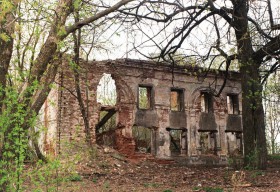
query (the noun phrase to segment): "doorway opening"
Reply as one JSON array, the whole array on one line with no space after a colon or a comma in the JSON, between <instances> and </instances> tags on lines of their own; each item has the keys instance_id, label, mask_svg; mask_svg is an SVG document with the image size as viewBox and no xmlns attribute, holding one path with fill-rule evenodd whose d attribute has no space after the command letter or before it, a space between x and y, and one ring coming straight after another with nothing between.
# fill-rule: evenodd
<instances>
[{"instance_id":1,"label":"doorway opening","mask_svg":"<svg viewBox=\"0 0 280 192\"><path fill-rule=\"evenodd\" d=\"M115 132L114 134L116 127L116 115L117 109L116 105L117 99L117 93L115 81L112 77L111 74L108 74L104 73L98 84L97 89L97 102L101 105L100 107L99 116L99 120L95 127L97 142L99 144L114 146L115 144Z\"/></svg>"},{"instance_id":2,"label":"doorway opening","mask_svg":"<svg viewBox=\"0 0 280 192\"><path fill-rule=\"evenodd\" d=\"M133 126L132 129L132 134L135 141L136 147L136 151L142 153L151 153L152 147L152 129L146 127L140 126Z\"/></svg>"}]
</instances>

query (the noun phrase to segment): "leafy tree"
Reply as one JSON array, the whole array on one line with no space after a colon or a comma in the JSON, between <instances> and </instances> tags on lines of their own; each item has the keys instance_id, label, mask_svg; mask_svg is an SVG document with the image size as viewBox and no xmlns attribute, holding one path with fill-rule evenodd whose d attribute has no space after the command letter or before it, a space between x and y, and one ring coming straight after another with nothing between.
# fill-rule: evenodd
<instances>
[{"instance_id":1,"label":"leafy tree","mask_svg":"<svg viewBox=\"0 0 280 192\"><path fill-rule=\"evenodd\" d=\"M245 165L255 165L259 168L264 169L266 168L267 155L264 116L264 112L262 102L262 81L266 79L269 74L279 68L280 39L279 28L280 30L279 17L279 6L277 1L245 0L213 1L214 0L194 1L175 1L162 0L158 1L144 1L139 4L134 12L129 12L122 9L122 13L136 17L133 27L139 31L144 37L135 39L134 45L140 53L152 59L161 59L173 62L173 56L178 51L183 52L187 55L196 56L197 60L201 61L210 65L214 64L216 58L223 58L219 66L227 71L234 64L237 58L238 61L238 67L241 74L242 94L242 115L244 142ZM146 47L152 47L156 50L161 51L159 55L152 58L145 53ZM224 84L229 76L225 75ZM274 7L271 6L271 1L274 3ZM221 90L225 84L220 87Z\"/></svg>"},{"instance_id":2,"label":"leafy tree","mask_svg":"<svg viewBox=\"0 0 280 192\"><path fill-rule=\"evenodd\" d=\"M34 120L46 99L51 89L57 73L58 68L61 62L62 54L68 51L67 43L71 42L70 45L80 45L78 41L71 41L70 36L78 30L87 29L90 31L100 29L100 31L104 31L101 24L108 23L109 18L114 23L118 14L117 10L122 9L134 0L120 0L116 2L72 0L65 0L49 1L37 0L33 1L27 0L2 0L0 3L0 86L0 120L1 128L0 133L1 139L0 158L1 156L0 188L7 191L16 191L20 190L20 180L17 179L17 187L13 187L14 181L8 177L18 178L22 170L22 164L27 146L28 129L33 126ZM96 48L91 44L90 50ZM78 48L73 52L77 53ZM89 33L83 33L84 36Z\"/></svg>"}]
</instances>

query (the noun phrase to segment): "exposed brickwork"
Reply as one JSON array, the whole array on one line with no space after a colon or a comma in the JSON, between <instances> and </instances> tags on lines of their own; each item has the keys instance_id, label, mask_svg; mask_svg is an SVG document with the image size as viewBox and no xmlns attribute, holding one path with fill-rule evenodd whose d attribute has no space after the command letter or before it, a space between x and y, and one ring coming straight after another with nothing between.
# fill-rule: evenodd
<instances>
[{"instance_id":1,"label":"exposed brickwork","mask_svg":"<svg viewBox=\"0 0 280 192\"><path fill-rule=\"evenodd\" d=\"M230 72L229 79L220 97L212 97L213 103L213 116L204 118L201 105L201 93L211 91L214 87L218 89L223 84L223 72L216 73L215 71L209 73L206 79L195 76L201 70L197 68L177 66L173 69L168 64L137 60L123 59L119 59L121 60L93 62L86 63L81 60L81 81L82 95L85 103L88 108L88 114L90 122L92 141L96 143L96 138L95 127L99 121L100 111L100 104L97 103L97 86L103 74L104 73L111 74L116 83L117 93L117 102L116 106L118 109L116 119L115 141L116 147L120 152L129 155L133 154L135 150L135 142L132 135L132 126L135 125L147 127L152 130L152 152L156 157L168 159L172 158L170 150L171 141L169 131L165 128L180 129L184 126L184 131L181 142L184 145L182 154L188 157L190 163L203 163L203 158L198 158L203 156L201 146L201 130L208 134L209 145L215 145L216 158L227 156L238 147L242 150L242 146L235 144L237 140L232 133L226 133L227 121L227 102L226 98L228 94L237 94L239 99L239 109L241 112L241 87L238 73ZM56 90L60 93L57 95L60 108L58 117L59 127L55 128L60 132L54 140L59 142L61 150L63 150L63 141L79 141L85 138L82 116L81 115L79 105L75 96L75 90L73 74L69 66L66 61L62 66L58 80L60 87ZM138 85L146 85L152 87L152 105L150 109L142 110L138 108ZM182 111L172 111L170 108L170 92L175 88L183 90L183 104ZM199 127L209 125L209 123L200 121L210 121L206 119L210 119L215 127ZM240 112L234 119L241 122ZM216 81L211 90L209 85ZM239 132L242 128L239 129L235 127Z\"/></svg>"}]
</instances>

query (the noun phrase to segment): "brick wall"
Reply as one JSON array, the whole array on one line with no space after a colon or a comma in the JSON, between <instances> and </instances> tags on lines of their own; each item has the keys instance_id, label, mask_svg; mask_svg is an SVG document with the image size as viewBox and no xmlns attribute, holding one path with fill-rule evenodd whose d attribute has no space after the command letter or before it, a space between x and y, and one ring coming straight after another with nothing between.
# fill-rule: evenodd
<instances>
[{"instance_id":1,"label":"brick wall","mask_svg":"<svg viewBox=\"0 0 280 192\"><path fill-rule=\"evenodd\" d=\"M226 85L219 97L212 96L213 111L209 114L203 114L202 107L201 93L206 92L211 94L219 90L223 82L223 72L210 71L205 79L203 78L202 69L188 66L176 66L173 68L169 65L165 63L159 63L148 61L126 59L98 61L87 62L81 61L81 67L80 74L81 80L82 96L87 107L91 130L92 142L96 142L95 126L99 123L101 105L97 103L96 95L97 93L97 86L101 78L104 73L110 74L115 81L117 94L116 112L115 147L121 152L129 155L135 153L135 142L131 132L134 125L141 126L151 129L152 135L152 153L159 158L177 158L172 156L170 149L172 144L172 136L170 130L184 130L180 143L183 144L181 152L181 156L196 159L201 156L208 155L207 150L202 149L202 135L206 137L208 152L218 157L228 157L237 147L242 151L242 146L238 145L239 140L234 137L234 132L242 132L242 127L238 128L232 133L227 132L228 113L227 110L227 94L233 94L238 95L238 101L240 113L236 114L235 121L241 125L241 87L238 73L234 72L230 72ZM73 74L67 62L63 64L57 79L57 110L52 111L57 113L56 138L53 138L57 146L54 150L63 150L63 142L67 142L84 140L85 136L83 122L78 102L77 103ZM138 109L138 89L139 85L151 87L152 91L151 98L151 109ZM170 107L170 99L171 89L182 89L183 106L181 111L172 111ZM215 149L211 151L214 146Z\"/></svg>"}]
</instances>

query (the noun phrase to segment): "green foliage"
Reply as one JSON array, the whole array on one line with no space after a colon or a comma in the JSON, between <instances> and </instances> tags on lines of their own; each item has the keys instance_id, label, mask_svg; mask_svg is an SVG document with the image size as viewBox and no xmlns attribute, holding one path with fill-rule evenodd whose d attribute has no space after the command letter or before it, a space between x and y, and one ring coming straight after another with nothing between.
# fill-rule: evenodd
<instances>
[{"instance_id":1,"label":"green foliage","mask_svg":"<svg viewBox=\"0 0 280 192\"><path fill-rule=\"evenodd\" d=\"M230 156L227 160L228 162L228 166L231 167L232 167L234 163L234 159L231 157Z\"/></svg>"},{"instance_id":2,"label":"green foliage","mask_svg":"<svg viewBox=\"0 0 280 192\"><path fill-rule=\"evenodd\" d=\"M5 109L2 112L0 116L0 128L1 144L0 149L2 156L0 163L0 186L7 191L17 191L21 190L22 181L21 177L24 167L23 163L26 156L26 152L28 144L27 131L23 128L25 124L33 123L33 117L30 122L25 122L25 118L27 115L24 104L18 102L18 94L16 90L12 87L8 87L4 90L0 91L0 92L5 93L6 98L2 101Z\"/></svg>"},{"instance_id":3,"label":"green foliage","mask_svg":"<svg viewBox=\"0 0 280 192\"><path fill-rule=\"evenodd\" d=\"M248 163L244 168L248 170L253 170L257 169L258 157L258 151L256 149L248 155L244 157L246 158Z\"/></svg>"},{"instance_id":4,"label":"green foliage","mask_svg":"<svg viewBox=\"0 0 280 192\"><path fill-rule=\"evenodd\" d=\"M61 26L63 27L60 27L57 33L57 35L61 37L67 34L65 27L66 26Z\"/></svg>"},{"instance_id":5,"label":"green foliage","mask_svg":"<svg viewBox=\"0 0 280 192\"><path fill-rule=\"evenodd\" d=\"M68 58L70 69L71 67L71 70L79 72L81 69L79 65L73 60L70 58Z\"/></svg>"},{"instance_id":6,"label":"green foliage","mask_svg":"<svg viewBox=\"0 0 280 192\"><path fill-rule=\"evenodd\" d=\"M6 42L10 41L11 40L9 36L5 33L0 33L0 39L1 39Z\"/></svg>"},{"instance_id":7,"label":"green foliage","mask_svg":"<svg viewBox=\"0 0 280 192\"><path fill-rule=\"evenodd\" d=\"M3 22L5 19L5 15L10 12L14 9L14 6L11 0L1 0L0 7L0 11L1 9L0 14L0 22Z\"/></svg>"},{"instance_id":8,"label":"green foliage","mask_svg":"<svg viewBox=\"0 0 280 192\"><path fill-rule=\"evenodd\" d=\"M263 171L257 170L253 172L252 172L251 176L252 178L256 178L258 176L264 176L265 173Z\"/></svg>"},{"instance_id":9,"label":"green foliage","mask_svg":"<svg viewBox=\"0 0 280 192\"><path fill-rule=\"evenodd\" d=\"M27 175L25 177L28 182L32 184L32 190L35 191L57 191L55 192L61 191L61 186L62 186L67 183L74 182L82 181L82 177L79 173L75 171L76 166L76 162L79 162L81 158L81 153L76 153L78 154L68 154L64 157L67 159L62 158L62 159L58 158L49 160L47 163L41 162L43 161L38 161L35 166L31 168L32 169L26 171ZM64 159L67 163L63 163Z\"/></svg>"},{"instance_id":10,"label":"green foliage","mask_svg":"<svg viewBox=\"0 0 280 192\"><path fill-rule=\"evenodd\" d=\"M32 183L36 188L35 187L35 191L42 191L42 189L46 189L43 191L58 191L56 190L58 186L63 180L63 178L61 177L59 177L59 169L61 168L61 164L60 161L56 160L49 161L49 162L45 164L45 163L40 160L39 160L33 170L29 175L30 178Z\"/></svg>"},{"instance_id":11,"label":"green foliage","mask_svg":"<svg viewBox=\"0 0 280 192\"><path fill-rule=\"evenodd\" d=\"M95 176L92 180L93 183L97 183L98 182L98 178L96 177Z\"/></svg>"},{"instance_id":12,"label":"green foliage","mask_svg":"<svg viewBox=\"0 0 280 192\"><path fill-rule=\"evenodd\" d=\"M82 181L82 178L79 174L75 173L73 174L67 178L71 181Z\"/></svg>"},{"instance_id":13,"label":"green foliage","mask_svg":"<svg viewBox=\"0 0 280 192\"><path fill-rule=\"evenodd\" d=\"M11 86L7 86L4 90L0 89L1 96L5 96L1 103L2 109L0 116L0 150L2 157L0 161L0 187L6 191L18 191L22 190L22 185L23 181L22 177L24 165L24 161L29 153L28 134L28 128L35 126L36 119L36 115L32 111L28 111L26 104L27 103L25 99L20 98L16 87ZM30 87L26 90L26 94L30 94L36 89L40 88L38 81L34 81Z\"/></svg>"},{"instance_id":14,"label":"green foliage","mask_svg":"<svg viewBox=\"0 0 280 192\"><path fill-rule=\"evenodd\" d=\"M81 4L82 1L80 0L74 0L73 5L74 9L77 10L80 8Z\"/></svg>"}]
</instances>

